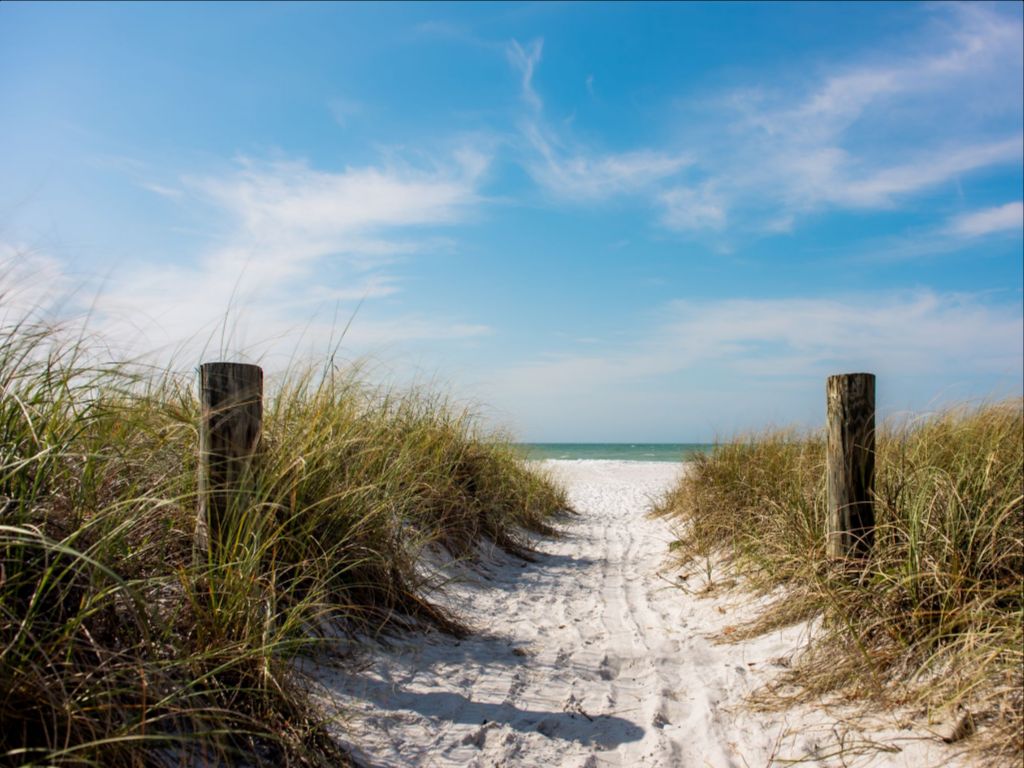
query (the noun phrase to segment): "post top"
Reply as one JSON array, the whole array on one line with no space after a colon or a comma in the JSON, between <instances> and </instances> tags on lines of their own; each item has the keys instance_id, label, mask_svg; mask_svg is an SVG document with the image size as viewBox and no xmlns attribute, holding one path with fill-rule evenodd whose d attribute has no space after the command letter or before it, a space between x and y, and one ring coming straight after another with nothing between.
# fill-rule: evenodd
<instances>
[{"instance_id":1,"label":"post top","mask_svg":"<svg viewBox=\"0 0 1024 768\"><path fill-rule=\"evenodd\" d=\"M200 369L229 369L233 368L237 370L252 370L250 369L262 370L259 365L247 363L218 361L200 363Z\"/></svg>"}]
</instances>

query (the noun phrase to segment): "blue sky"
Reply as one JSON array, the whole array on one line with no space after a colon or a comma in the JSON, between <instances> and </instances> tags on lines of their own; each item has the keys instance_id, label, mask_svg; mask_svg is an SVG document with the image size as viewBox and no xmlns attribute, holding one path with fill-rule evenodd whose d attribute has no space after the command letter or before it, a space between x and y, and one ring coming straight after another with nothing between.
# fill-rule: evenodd
<instances>
[{"instance_id":1,"label":"blue sky","mask_svg":"<svg viewBox=\"0 0 1024 768\"><path fill-rule=\"evenodd\" d=\"M349 320L342 353L369 362L373 377L390 382L425 382L479 404L484 417L531 441L690 441L776 424L820 424L826 375L865 369L877 373L879 407L887 414L1022 393L1024 199L1023 5L947 4L167 4L2 3L0 7L0 253L6 312L29 306L82 317L124 354L152 354L186 370L202 355L261 361L272 370L295 358L319 359Z\"/></svg>"}]
</instances>

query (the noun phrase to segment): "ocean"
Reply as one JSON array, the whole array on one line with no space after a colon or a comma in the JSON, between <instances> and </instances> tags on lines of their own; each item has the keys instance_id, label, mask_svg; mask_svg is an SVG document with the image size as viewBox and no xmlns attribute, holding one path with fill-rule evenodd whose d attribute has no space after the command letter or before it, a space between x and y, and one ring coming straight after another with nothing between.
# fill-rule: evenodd
<instances>
[{"instance_id":1,"label":"ocean","mask_svg":"<svg viewBox=\"0 0 1024 768\"><path fill-rule=\"evenodd\" d=\"M714 444L698 443L522 443L517 446L523 451L528 459L599 460L680 462L691 458L696 454L707 453L713 449Z\"/></svg>"}]
</instances>

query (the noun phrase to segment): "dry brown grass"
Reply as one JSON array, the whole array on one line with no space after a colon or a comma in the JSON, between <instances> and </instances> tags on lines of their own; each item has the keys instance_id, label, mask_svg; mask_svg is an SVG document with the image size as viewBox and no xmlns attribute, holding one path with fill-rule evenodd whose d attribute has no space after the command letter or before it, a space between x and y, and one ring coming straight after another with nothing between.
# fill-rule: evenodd
<instances>
[{"instance_id":1,"label":"dry brown grass","mask_svg":"<svg viewBox=\"0 0 1024 768\"><path fill-rule=\"evenodd\" d=\"M237 501L229 534L213 559L198 564L191 553L196 509L197 405L193 377L133 372L127 365L96 367L85 362L90 350L48 327L27 323L0 330L0 723L0 765L158 766L188 764L345 765L304 692L290 659L312 650L325 626L371 633L428 622L455 633L463 628L428 599L415 563L423 546L434 541L462 557L485 536L514 551L527 547L526 531L547 531L546 519L566 505L562 492L519 460L506 440L480 431L471 415L428 393L379 393L354 376L333 370L296 372L277 382L265 405L265 433L255 489Z\"/></svg>"},{"instance_id":2,"label":"dry brown grass","mask_svg":"<svg viewBox=\"0 0 1024 768\"><path fill-rule=\"evenodd\" d=\"M684 562L722 554L758 589L784 587L786 596L748 629L751 633L818 615L823 622L808 651L780 683L805 695L836 691L859 699L920 708L930 713L968 712L977 733L971 743L986 758L1019 766L1024 747L1024 421L1021 401L1015 400L972 409L959 408L880 431L878 442L876 496L877 535L872 557L852 580L826 560L824 543L825 505L824 441L821 436L777 431L720 446L711 455L701 458L657 511L680 519L682 535L675 547Z\"/></svg>"}]
</instances>

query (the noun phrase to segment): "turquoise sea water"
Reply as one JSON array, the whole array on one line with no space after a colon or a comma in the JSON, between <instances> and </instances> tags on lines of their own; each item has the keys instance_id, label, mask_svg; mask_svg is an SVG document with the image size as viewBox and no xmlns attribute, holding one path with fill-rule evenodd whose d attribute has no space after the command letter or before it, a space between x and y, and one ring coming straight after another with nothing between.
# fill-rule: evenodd
<instances>
[{"instance_id":1,"label":"turquoise sea water","mask_svg":"<svg viewBox=\"0 0 1024 768\"><path fill-rule=\"evenodd\" d=\"M652 461L677 462L689 459L695 454L710 452L714 444L693 443L526 443L518 444L528 459L599 460Z\"/></svg>"}]
</instances>

